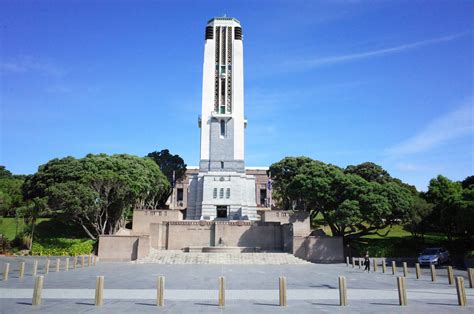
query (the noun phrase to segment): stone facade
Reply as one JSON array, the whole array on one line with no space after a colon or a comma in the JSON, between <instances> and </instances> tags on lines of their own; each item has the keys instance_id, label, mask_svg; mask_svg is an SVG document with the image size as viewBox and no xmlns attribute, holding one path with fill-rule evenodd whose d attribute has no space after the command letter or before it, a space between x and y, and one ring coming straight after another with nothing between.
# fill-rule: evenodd
<instances>
[{"instance_id":1,"label":"stone facade","mask_svg":"<svg viewBox=\"0 0 474 314\"><path fill-rule=\"evenodd\" d=\"M248 176L251 176L255 178L252 182L251 186L254 192L249 192L252 198L255 198L256 207L258 211L266 211L271 209L270 205L271 197L271 190L268 189L268 183L269 179L267 173L269 167L247 167L244 173ZM180 210L185 213L185 219L189 219L186 214L188 206L188 197L194 197L190 192L190 183L192 179L198 177L200 168L191 166L187 168L185 178L177 182L168 203L170 209ZM196 203L194 199L192 203Z\"/></svg>"}]
</instances>

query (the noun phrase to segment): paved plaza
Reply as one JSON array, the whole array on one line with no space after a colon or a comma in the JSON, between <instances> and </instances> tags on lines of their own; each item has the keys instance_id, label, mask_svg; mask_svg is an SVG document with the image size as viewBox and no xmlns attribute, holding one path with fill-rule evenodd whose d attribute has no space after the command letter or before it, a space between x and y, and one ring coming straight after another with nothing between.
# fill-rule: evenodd
<instances>
[{"instance_id":1,"label":"paved plaza","mask_svg":"<svg viewBox=\"0 0 474 314\"><path fill-rule=\"evenodd\" d=\"M468 306L463 308L458 306L455 286L448 284L446 269L439 268L437 282L431 282L429 269L423 268L422 279L415 279L414 269L410 268L407 280L408 307L399 307L396 280L387 266L387 273L383 274L380 266L377 273L364 273L361 269L343 264L294 264L272 265L200 264L174 264L111 262L100 262L95 266L80 268L74 270L55 272L54 257L49 274L45 275L42 306L36 307L31 306L32 289L34 284L34 278L30 275L34 258L39 260L38 275L44 274L45 258L0 257L0 269L4 270L4 263L10 263L11 272L8 281L0 282L0 312L5 313L60 313L95 312L106 313L129 312L215 313L219 312L240 313L272 313L276 312L299 313L323 312L378 313L382 312L427 313L455 313L460 312L471 313L474 309L474 289L468 288L467 272L455 269L455 275L465 277ZM100 308L94 306L94 295L95 281L98 274L105 277L104 305ZM156 291L156 281L158 276L166 276L165 306L160 308L155 307ZM288 307L278 307L278 276L287 277L288 299ZM339 307L338 276L344 275L347 279L349 306ZM226 307L221 309L217 305L217 279L220 275L226 278ZM18 279L18 267L20 260L27 263L24 279ZM261 254L261 258L267 258L271 255ZM399 266L398 275L403 275Z\"/></svg>"},{"instance_id":2,"label":"paved plaza","mask_svg":"<svg viewBox=\"0 0 474 314\"><path fill-rule=\"evenodd\" d=\"M194 253L196 252L185 253L179 250L159 250L151 249L150 254L146 257L138 260L134 263L140 264L147 263L172 264L218 264L229 265L233 264L242 265L278 265L301 264L310 264L308 261L298 258L291 254L279 252L277 253L247 253L243 254L239 253Z\"/></svg>"}]
</instances>

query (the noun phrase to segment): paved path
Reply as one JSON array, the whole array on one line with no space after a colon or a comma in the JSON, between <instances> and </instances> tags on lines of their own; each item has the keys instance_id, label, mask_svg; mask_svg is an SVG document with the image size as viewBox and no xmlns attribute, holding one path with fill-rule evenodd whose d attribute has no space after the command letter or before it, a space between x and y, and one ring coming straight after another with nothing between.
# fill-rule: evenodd
<instances>
[{"instance_id":1,"label":"paved path","mask_svg":"<svg viewBox=\"0 0 474 314\"><path fill-rule=\"evenodd\" d=\"M279 265L302 264L310 264L310 263L287 253L205 253L186 252L169 250L154 250L152 249L147 257L138 260L133 263L140 264L148 263L165 264L208 264L231 265Z\"/></svg>"},{"instance_id":2,"label":"paved path","mask_svg":"<svg viewBox=\"0 0 474 314\"><path fill-rule=\"evenodd\" d=\"M377 273L365 273L359 268L348 267L344 264L322 264L242 265L163 264L147 263L142 264L119 262L100 262L95 266L56 272L52 270L48 274L44 274L45 257L40 259L38 274L44 276L43 304L39 307L31 306L32 289L35 281L31 273L32 263L35 258L27 257L23 258L0 257L0 270L3 270L5 261L10 263L11 273L8 281L0 281L0 313L75 313L82 312L121 313L163 312L178 313L273 313L277 312L296 313L331 313L340 311L354 313L408 312L413 313L474 313L474 289L469 289L466 271L455 269L455 275L465 277L468 306L464 308L458 306L455 286L448 284L446 268L438 268L438 278L436 282L431 282L429 269L423 268L423 277L417 280L414 275L414 269L410 267L407 279L408 299L408 307L398 307L398 297L395 278L387 268L388 273L382 274L380 267ZM103 307L98 308L93 305L95 281L97 275L105 276L105 298ZM349 304L347 308L338 306L338 284L337 279L341 274L347 278ZM155 305L157 276L166 276L165 307L158 309ZM288 297L288 307L278 307L278 276L287 277ZM226 277L226 305L224 309L217 308L217 279L220 275ZM18 266L21 261L26 261L26 270L24 279L18 279ZM403 275L400 267L397 276Z\"/></svg>"},{"instance_id":3,"label":"paved path","mask_svg":"<svg viewBox=\"0 0 474 314\"><path fill-rule=\"evenodd\" d=\"M339 293L338 289L291 289L287 291L287 298L289 301L296 300L339 300ZM114 299L123 300L155 300L157 291L154 289L104 289L104 298L110 300ZM182 301L191 300L217 300L218 290L178 289L166 289L165 298L168 300L178 300ZM274 301L278 300L279 294L279 290L225 290L226 299L233 300L257 300ZM398 293L396 289L377 290L371 289L348 289L348 300L398 300ZM446 300L456 301L457 297L455 289L412 289L407 291L407 298L419 300L437 300L441 299ZM43 289L43 299L94 299L95 289ZM31 299L33 293L33 289L10 289L0 288L0 299ZM466 291L468 298L474 297L474 291L470 290Z\"/></svg>"}]
</instances>

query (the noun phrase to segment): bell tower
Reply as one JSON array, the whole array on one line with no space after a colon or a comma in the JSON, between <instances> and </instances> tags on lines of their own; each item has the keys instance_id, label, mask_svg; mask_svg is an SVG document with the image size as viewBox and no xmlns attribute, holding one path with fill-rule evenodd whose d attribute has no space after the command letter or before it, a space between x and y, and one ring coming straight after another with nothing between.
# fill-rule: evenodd
<instances>
[{"instance_id":1,"label":"bell tower","mask_svg":"<svg viewBox=\"0 0 474 314\"><path fill-rule=\"evenodd\" d=\"M257 220L255 194L255 177L245 174L244 151L244 132L247 122L244 117L244 93L242 28L240 23L237 19L229 17L217 17L208 21L205 30L205 36L201 114L199 119L200 135L200 156L199 173L191 178L189 187L187 219L196 219L211 220L215 219L234 220Z\"/></svg>"},{"instance_id":2,"label":"bell tower","mask_svg":"<svg viewBox=\"0 0 474 314\"><path fill-rule=\"evenodd\" d=\"M243 61L242 29L239 21L234 18L220 17L210 20L206 26L205 39L202 96L201 131L200 172L219 171L233 171L241 173L245 173L244 156L244 129L246 125L244 118Z\"/></svg>"}]
</instances>

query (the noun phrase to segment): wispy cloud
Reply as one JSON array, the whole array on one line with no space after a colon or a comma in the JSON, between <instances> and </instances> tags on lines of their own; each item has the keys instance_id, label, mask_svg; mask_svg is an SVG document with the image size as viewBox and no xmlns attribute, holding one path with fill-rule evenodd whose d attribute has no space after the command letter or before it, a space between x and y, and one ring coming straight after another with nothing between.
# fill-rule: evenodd
<instances>
[{"instance_id":1,"label":"wispy cloud","mask_svg":"<svg viewBox=\"0 0 474 314\"><path fill-rule=\"evenodd\" d=\"M450 35L431 39L414 42L386 48L368 51L364 52L341 55L331 56L319 58L314 58L306 60L298 61L295 63L309 67L316 67L335 64L339 63L348 62L391 54L400 53L405 51L436 44L452 41L461 37L467 33L458 33Z\"/></svg>"},{"instance_id":2,"label":"wispy cloud","mask_svg":"<svg viewBox=\"0 0 474 314\"><path fill-rule=\"evenodd\" d=\"M464 136L474 134L474 126L473 109L474 103L473 98L470 98L459 108L443 116L439 117L431 122L417 134L398 144L386 150L386 154L392 157L396 157L424 152L443 144L449 141Z\"/></svg>"},{"instance_id":3,"label":"wispy cloud","mask_svg":"<svg viewBox=\"0 0 474 314\"><path fill-rule=\"evenodd\" d=\"M60 77L64 75L64 70L53 64L49 62L46 62L30 56L23 56L13 60L0 62L0 73L25 73L36 72L45 75Z\"/></svg>"}]
</instances>

